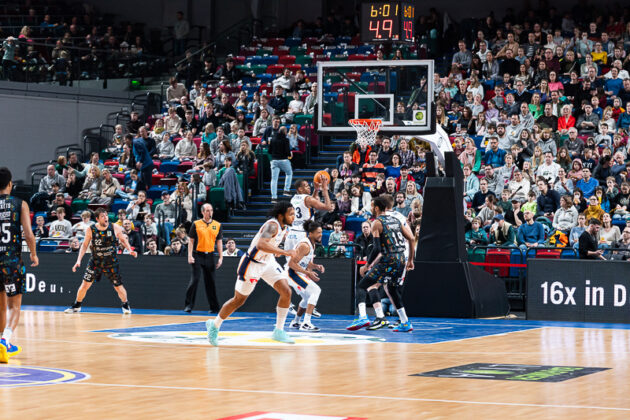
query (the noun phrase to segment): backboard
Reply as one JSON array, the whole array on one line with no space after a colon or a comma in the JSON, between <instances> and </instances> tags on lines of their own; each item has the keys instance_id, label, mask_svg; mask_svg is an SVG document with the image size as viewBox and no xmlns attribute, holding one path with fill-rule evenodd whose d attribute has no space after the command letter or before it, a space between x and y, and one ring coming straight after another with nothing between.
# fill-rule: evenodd
<instances>
[{"instance_id":1,"label":"backboard","mask_svg":"<svg viewBox=\"0 0 630 420\"><path fill-rule=\"evenodd\" d=\"M364 118L379 119L383 121L379 132L388 135L411 135L430 134L435 132L435 123L433 102L433 84L434 64L432 60L375 60L371 61L336 61L318 62L318 90L317 125L319 134L335 134L352 133L356 130L347 122L351 119Z\"/></svg>"}]
</instances>

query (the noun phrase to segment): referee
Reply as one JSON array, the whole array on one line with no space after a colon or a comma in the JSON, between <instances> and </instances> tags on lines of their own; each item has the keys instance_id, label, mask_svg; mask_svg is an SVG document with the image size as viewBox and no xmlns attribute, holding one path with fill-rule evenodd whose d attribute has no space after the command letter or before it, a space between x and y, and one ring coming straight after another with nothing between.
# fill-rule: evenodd
<instances>
[{"instance_id":1,"label":"referee","mask_svg":"<svg viewBox=\"0 0 630 420\"><path fill-rule=\"evenodd\" d=\"M222 228L219 222L212 220L213 210L212 205L207 203L202 206L201 210L203 218L196 221L192 224L189 232L188 261L192 269L191 279L187 289L185 307L184 311L190 313L194 305L198 284L203 272L203 277L210 309L210 312L218 312L221 308L217 298L215 284L215 268L221 267L223 259ZM215 244L218 251L218 261L215 267L214 256Z\"/></svg>"}]
</instances>

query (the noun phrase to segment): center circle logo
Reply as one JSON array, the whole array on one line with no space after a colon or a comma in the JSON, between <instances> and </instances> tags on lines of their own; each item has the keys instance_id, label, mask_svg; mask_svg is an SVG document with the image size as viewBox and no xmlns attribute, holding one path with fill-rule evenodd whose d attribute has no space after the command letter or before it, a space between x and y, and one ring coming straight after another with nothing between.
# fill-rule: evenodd
<instances>
[{"instance_id":1,"label":"center circle logo","mask_svg":"<svg viewBox=\"0 0 630 420\"><path fill-rule=\"evenodd\" d=\"M91 377L84 373L62 369L37 367L4 365L6 366L0 366L0 388L9 388L18 387L37 386L54 385L64 383L80 381Z\"/></svg>"},{"instance_id":2,"label":"center circle logo","mask_svg":"<svg viewBox=\"0 0 630 420\"><path fill-rule=\"evenodd\" d=\"M109 335L110 338L141 342L203 345L210 346L206 331L158 331L154 332L118 333ZM362 344L380 342L386 342L383 338L364 335L320 333L306 333L292 332L288 334L295 340L294 346L348 345L353 344ZM287 344L277 342L271 339L271 332L263 331L220 331L219 336L219 346L287 346Z\"/></svg>"}]
</instances>

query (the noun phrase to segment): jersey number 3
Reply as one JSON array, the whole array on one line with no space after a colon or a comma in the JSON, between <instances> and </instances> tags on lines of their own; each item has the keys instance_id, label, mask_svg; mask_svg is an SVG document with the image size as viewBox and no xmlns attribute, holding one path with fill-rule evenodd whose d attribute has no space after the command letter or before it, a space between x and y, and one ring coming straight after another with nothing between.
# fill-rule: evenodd
<instances>
[{"instance_id":1,"label":"jersey number 3","mask_svg":"<svg viewBox=\"0 0 630 420\"><path fill-rule=\"evenodd\" d=\"M302 218L302 209L299 207L298 206L295 210L296 216L299 220L300 219Z\"/></svg>"}]
</instances>

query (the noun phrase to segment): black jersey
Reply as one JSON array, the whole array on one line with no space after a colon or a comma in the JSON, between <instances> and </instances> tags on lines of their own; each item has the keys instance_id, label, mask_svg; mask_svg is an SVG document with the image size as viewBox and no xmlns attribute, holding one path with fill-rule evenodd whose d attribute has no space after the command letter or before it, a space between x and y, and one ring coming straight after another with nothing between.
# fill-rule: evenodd
<instances>
[{"instance_id":1,"label":"black jersey","mask_svg":"<svg viewBox=\"0 0 630 420\"><path fill-rule=\"evenodd\" d=\"M405 249L406 240L402 232L402 226L399 220L392 216L388 215L380 215L377 219L381 222L383 230L380 236L382 250L384 255L404 253Z\"/></svg>"},{"instance_id":2,"label":"black jersey","mask_svg":"<svg viewBox=\"0 0 630 420\"><path fill-rule=\"evenodd\" d=\"M110 223L105 230L98 230L95 223L90 227L92 235L91 246L92 254L92 258L97 261L111 261L116 259L117 253L117 241L114 229Z\"/></svg>"},{"instance_id":3,"label":"black jersey","mask_svg":"<svg viewBox=\"0 0 630 420\"><path fill-rule=\"evenodd\" d=\"M22 200L18 198L7 195L0 195L0 262L12 261L20 258L22 250L21 215L22 208Z\"/></svg>"}]
</instances>

